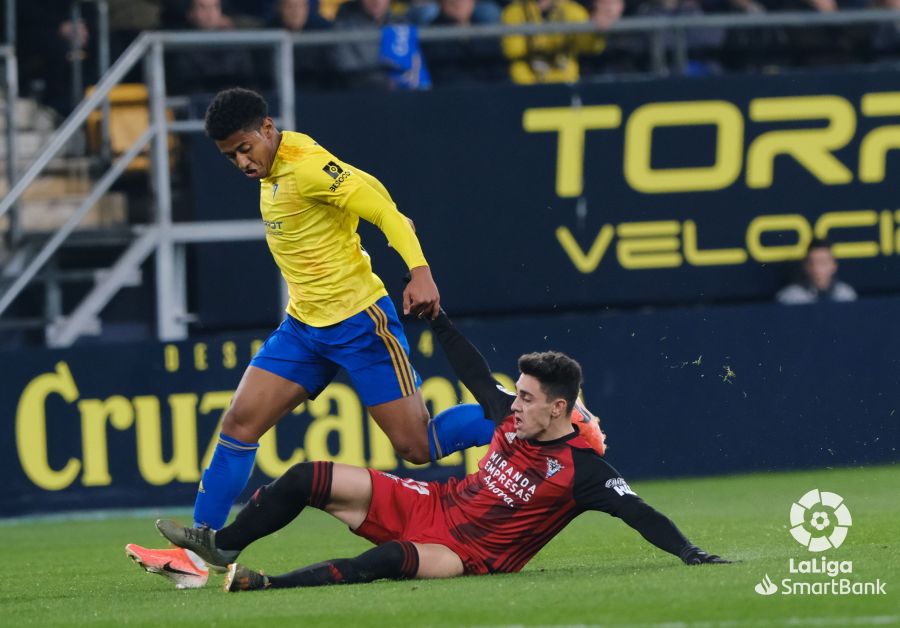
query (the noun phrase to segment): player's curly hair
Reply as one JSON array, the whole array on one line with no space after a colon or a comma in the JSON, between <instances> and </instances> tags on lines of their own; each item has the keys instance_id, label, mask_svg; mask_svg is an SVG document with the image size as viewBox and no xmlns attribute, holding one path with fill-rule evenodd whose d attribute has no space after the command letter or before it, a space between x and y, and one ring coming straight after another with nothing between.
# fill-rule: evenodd
<instances>
[{"instance_id":1,"label":"player's curly hair","mask_svg":"<svg viewBox=\"0 0 900 628\"><path fill-rule=\"evenodd\" d=\"M580 364L575 360L560 352L550 351L546 352L523 354L518 361L518 366L521 373L536 378L541 384L543 392L551 399L562 398L567 402L567 414L571 414L582 383L582 370Z\"/></svg>"},{"instance_id":2,"label":"player's curly hair","mask_svg":"<svg viewBox=\"0 0 900 628\"><path fill-rule=\"evenodd\" d=\"M205 113L205 129L208 136L212 139L217 141L226 139L237 131L248 131L260 128L268 113L268 104L261 95L253 91L241 88L232 88L218 92Z\"/></svg>"}]
</instances>

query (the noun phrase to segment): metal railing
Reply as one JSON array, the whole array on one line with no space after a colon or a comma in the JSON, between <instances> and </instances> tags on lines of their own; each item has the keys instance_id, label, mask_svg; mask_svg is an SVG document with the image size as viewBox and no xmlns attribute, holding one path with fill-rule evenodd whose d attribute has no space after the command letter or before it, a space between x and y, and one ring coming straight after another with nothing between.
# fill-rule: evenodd
<instances>
[{"instance_id":1,"label":"metal railing","mask_svg":"<svg viewBox=\"0 0 900 628\"><path fill-rule=\"evenodd\" d=\"M77 224L147 144L151 146L151 178L155 204L153 225L135 228L135 239L114 265L98 279L94 287L72 313L47 325L46 339L51 346L69 346L82 334L97 328L98 314L120 288L127 286L146 259L155 253L157 337L166 341L186 338L189 319L186 304L185 246L189 243L262 239L265 235L259 221L216 221L200 223L175 223L172 219L168 134L202 130L202 119L168 121L166 115L166 82L163 56L165 51L196 48L269 46L273 49L280 114L279 126L294 129L294 47L378 41L381 33L369 30L294 34L280 30L217 32L147 32L139 36L101 78L94 91L82 101L53 135L47 146L0 201L0 217L10 211L33 182L86 121L89 114L108 99L109 93L138 63L143 61L149 96L150 126L97 182L69 220L44 245L0 296L0 316L76 228ZM850 25L900 20L900 11L860 11L829 14L791 13L779 14L658 17L631 18L619 21L610 29L611 33L639 32L648 34L656 47L662 46L665 35L675 33L676 62L687 60L686 30L700 28L732 29ZM453 40L460 37L495 38L509 35L568 34L597 32L593 23L551 24L485 25L466 27L428 27L418 30L421 41Z\"/></svg>"},{"instance_id":2,"label":"metal railing","mask_svg":"<svg viewBox=\"0 0 900 628\"><path fill-rule=\"evenodd\" d=\"M6 176L8 189L12 188L17 180L17 165L18 153L16 139L16 104L19 96L18 77L18 67L15 47L12 43L0 47L0 55L3 61L3 84L6 96L5 119L6 165ZM7 245L11 247L18 243L20 231L17 211L15 203L10 206L13 210L8 217Z\"/></svg>"},{"instance_id":3,"label":"metal railing","mask_svg":"<svg viewBox=\"0 0 900 628\"><path fill-rule=\"evenodd\" d=\"M110 66L111 59L110 46L110 32L108 0L72 0L70 7L70 19L77 32L77 24L82 21L82 4L95 4L96 8L97 76L101 77L105 75ZM84 91L83 66L81 51L77 37L73 36L70 44L71 84L72 104L77 103L82 99ZM101 107L102 113L100 124L100 157L108 164L111 156L109 121L110 106L108 100L104 99Z\"/></svg>"}]
</instances>

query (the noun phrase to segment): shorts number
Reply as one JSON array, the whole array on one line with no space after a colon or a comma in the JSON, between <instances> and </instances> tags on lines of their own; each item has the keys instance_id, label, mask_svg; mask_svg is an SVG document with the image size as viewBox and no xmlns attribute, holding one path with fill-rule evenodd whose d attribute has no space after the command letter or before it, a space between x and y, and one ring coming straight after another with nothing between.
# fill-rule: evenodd
<instances>
[{"instance_id":1,"label":"shorts number","mask_svg":"<svg viewBox=\"0 0 900 628\"><path fill-rule=\"evenodd\" d=\"M400 480L401 484L405 487L409 489L413 490L423 495L429 495L430 493L426 483L406 478Z\"/></svg>"}]
</instances>

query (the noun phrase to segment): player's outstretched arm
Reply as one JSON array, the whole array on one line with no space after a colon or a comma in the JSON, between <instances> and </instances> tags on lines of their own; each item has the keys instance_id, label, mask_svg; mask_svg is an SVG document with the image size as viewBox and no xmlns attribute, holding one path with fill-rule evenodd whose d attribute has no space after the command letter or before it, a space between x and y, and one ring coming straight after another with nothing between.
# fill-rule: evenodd
<instances>
[{"instance_id":1,"label":"player's outstretched arm","mask_svg":"<svg viewBox=\"0 0 900 628\"><path fill-rule=\"evenodd\" d=\"M486 360L478 350L455 326L442 309L437 317L431 323L432 328L456 375L471 392L485 412L485 417L499 423L510 414L510 405L516 396L504 390L494 378Z\"/></svg>"},{"instance_id":2,"label":"player's outstretched arm","mask_svg":"<svg viewBox=\"0 0 900 628\"><path fill-rule=\"evenodd\" d=\"M678 556L685 564L690 565L709 563L728 563L732 562L715 555L710 554L690 543L673 522L666 516L653 508L636 495L630 499L625 499L625 505L617 516L631 527L638 531L646 540L663 550Z\"/></svg>"},{"instance_id":3,"label":"player's outstretched arm","mask_svg":"<svg viewBox=\"0 0 900 628\"><path fill-rule=\"evenodd\" d=\"M576 468L574 492L576 501L583 509L598 510L619 518L642 535L644 539L659 548L680 558L685 564L692 565L708 563L727 563L732 562L710 554L693 545L669 518L649 505L634 492L616 470L603 459L589 451L579 451L574 454Z\"/></svg>"}]
</instances>

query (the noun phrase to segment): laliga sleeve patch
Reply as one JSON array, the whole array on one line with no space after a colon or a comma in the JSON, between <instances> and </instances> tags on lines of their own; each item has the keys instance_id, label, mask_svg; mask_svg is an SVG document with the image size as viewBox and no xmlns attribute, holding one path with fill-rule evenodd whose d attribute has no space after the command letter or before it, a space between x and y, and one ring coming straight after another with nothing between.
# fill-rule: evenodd
<instances>
[{"instance_id":1,"label":"laliga sleeve patch","mask_svg":"<svg viewBox=\"0 0 900 628\"><path fill-rule=\"evenodd\" d=\"M333 179L337 179L337 178L343 171L342 167L334 161L330 161L323 167L323 171L327 174Z\"/></svg>"}]
</instances>

